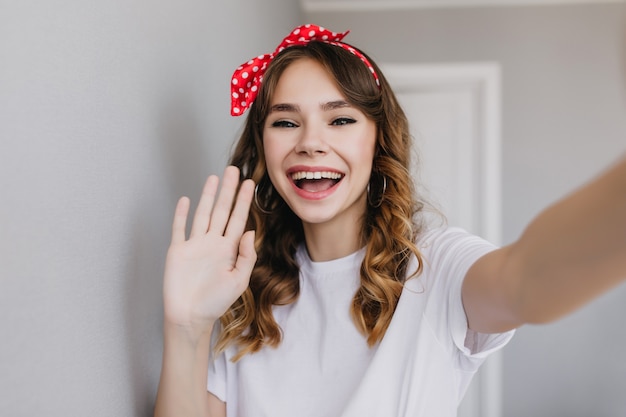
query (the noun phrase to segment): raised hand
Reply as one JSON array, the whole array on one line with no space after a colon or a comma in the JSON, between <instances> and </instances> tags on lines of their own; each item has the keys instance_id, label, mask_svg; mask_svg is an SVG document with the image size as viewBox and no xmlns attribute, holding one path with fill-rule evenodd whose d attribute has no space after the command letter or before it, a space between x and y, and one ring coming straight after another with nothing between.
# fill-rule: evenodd
<instances>
[{"instance_id":1,"label":"raised hand","mask_svg":"<svg viewBox=\"0 0 626 417\"><path fill-rule=\"evenodd\" d=\"M230 165L224 172L221 189L218 195L219 178L211 175L206 182L192 223L189 238L186 237L186 224L189 211L190 201L187 197L181 197L176 208L172 228L172 237L166 260L164 280L164 319L166 323L185 327L197 333L210 331L213 324L246 289L256 260L256 253L254 247L254 231L244 232L255 184L250 180L243 181L238 193L239 179L239 169Z\"/></svg>"}]
</instances>

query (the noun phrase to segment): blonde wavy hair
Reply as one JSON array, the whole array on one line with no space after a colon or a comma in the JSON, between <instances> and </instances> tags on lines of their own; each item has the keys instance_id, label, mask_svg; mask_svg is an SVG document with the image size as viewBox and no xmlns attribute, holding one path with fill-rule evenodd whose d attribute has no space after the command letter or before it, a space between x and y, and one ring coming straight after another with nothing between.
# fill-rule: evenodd
<instances>
[{"instance_id":1,"label":"blonde wavy hair","mask_svg":"<svg viewBox=\"0 0 626 417\"><path fill-rule=\"evenodd\" d=\"M422 257L414 242L422 226L414 221L424 205L417 201L409 168L411 156L411 141L407 119L383 74L373 61L368 57L379 77L380 87L376 83L369 70L357 57L341 48L320 42L311 42L306 45L289 47L276 56L268 68L258 95L247 117L241 137L235 147L231 163L240 168L242 178L252 178L259 186L259 197L270 210L264 211L252 204L247 228L256 230L256 247L258 258L247 289L221 318L222 331L214 349L217 354L233 343L240 349L232 360L237 361L246 354L259 351L263 346L277 346L282 340L281 330L272 313L273 305L286 305L295 301L299 293L299 268L295 258L296 249L304 239L301 221L273 189L266 170L262 136L264 124L272 102L272 95L283 72L291 63L304 58L312 59L324 66L349 103L359 109L377 125L377 140L371 181L385 177L387 185L380 207L369 204L362 222L361 242L366 248L364 259L360 268L360 285L352 301L350 312L357 329L366 336L368 345L373 346L383 338L392 318L405 282L409 277L421 273ZM411 256L418 258L417 271L407 271Z\"/></svg>"}]
</instances>

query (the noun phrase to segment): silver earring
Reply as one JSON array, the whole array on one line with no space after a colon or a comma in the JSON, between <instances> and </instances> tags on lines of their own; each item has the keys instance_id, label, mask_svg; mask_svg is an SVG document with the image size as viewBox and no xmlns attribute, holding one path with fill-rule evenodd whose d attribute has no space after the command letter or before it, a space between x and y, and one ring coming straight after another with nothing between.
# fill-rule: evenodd
<instances>
[{"instance_id":1,"label":"silver earring","mask_svg":"<svg viewBox=\"0 0 626 417\"><path fill-rule=\"evenodd\" d=\"M266 209L260 204L258 196L258 191L260 183L255 186L254 195L254 199L256 207L258 208L261 213L266 214L271 214L272 212L272 210L268 210Z\"/></svg>"},{"instance_id":2,"label":"silver earring","mask_svg":"<svg viewBox=\"0 0 626 417\"><path fill-rule=\"evenodd\" d=\"M370 187L371 179L367 187L367 198L369 203L372 207L377 208L381 206L384 199L384 195L386 191L387 185L387 181L386 176L382 175L382 185L378 194L379 194L375 199L372 195L372 188L376 193L376 187Z\"/></svg>"}]
</instances>

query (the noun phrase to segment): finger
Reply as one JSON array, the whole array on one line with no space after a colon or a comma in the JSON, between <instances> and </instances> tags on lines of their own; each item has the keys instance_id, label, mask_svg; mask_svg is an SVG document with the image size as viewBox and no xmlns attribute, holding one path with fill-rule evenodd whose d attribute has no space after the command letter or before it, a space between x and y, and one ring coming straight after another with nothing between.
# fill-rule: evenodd
<instances>
[{"instance_id":1,"label":"finger","mask_svg":"<svg viewBox=\"0 0 626 417\"><path fill-rule=\"evenodd\" d=\"M207 179L203 188L201 196L195 213L191 230L190 237L205 234L208 230L211 214L217 191L219 180L217 176L211 174Z\"/></svg>"},{"instance_id":2,"label":"finger","mask_svg":"<svg viewBox=\"0 0 626 417\"><path fill-rule=\"evenodd\" d=\"M251 180L245 180L242 184L236 199L235 205L229 219L225 234L225 236L231 236L238 239L244 232L248 219L250 207L254 193L255 183Z\"/></svg>"},{"instance_id":3,"label":"finger","mask_svg":"<svg viewBox=\"0 0 626 417\"><path fill-rule=\"evenodd\" d=\"M230 166L225 169L221 188L211 215L209 227L209 231L223 236L233 205L233 201L239 184L239 168L232 166Z\"/></svg>"},{"instance_id":4,"label":"finger","mask_svg":"<svg viewBox=\"0 0 626 417\"><path fill-rule=\"evenodd\" d=\"M173 244L180 243L185 241L185 232L188 213L190 204L190 200L186 197L181 197L176 205L172 227L172 234L171 243Z\"/></svg>"},{"instance_id":5,"label":"finger","mask_svg":"<svg viewBox=\"0 0 626 417\"><path fill-rule=\"evenodd\" d=\"M245 280L246 286L248 282L253 269L256 262L257 256L254 245L255 235L255 231L251 230L246 232L242 237L239 244L239 253L235 265L235 270L237 270L240 278Z\"/></svg>"}]
</instances>

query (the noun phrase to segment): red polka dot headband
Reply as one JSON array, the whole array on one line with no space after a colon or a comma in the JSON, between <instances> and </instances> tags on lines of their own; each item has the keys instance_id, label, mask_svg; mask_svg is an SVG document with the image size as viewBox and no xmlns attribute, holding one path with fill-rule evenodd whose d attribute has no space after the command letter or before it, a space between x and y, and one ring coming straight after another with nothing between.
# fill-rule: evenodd
<instances>
[{"instance_id":1,"label":"red polka dot headband","mask_svg":"<svg viewBox=\"0 0 626 417\"><path fill-rule=\"evenodd\" d=\"M319 41L343 48L361 59L372 73L377 85L381 85L373 67L365 56L355 48L340 41L350 32L336 33L314 24L308 24L295 28L281 43L273 53L261 55L250 60L236 69L232 77L231 88L231 115L238 116L243 114L255 100L267 67L276 55L289 46L304 45L312 41Z\"/></svg>"}]
</instances>

